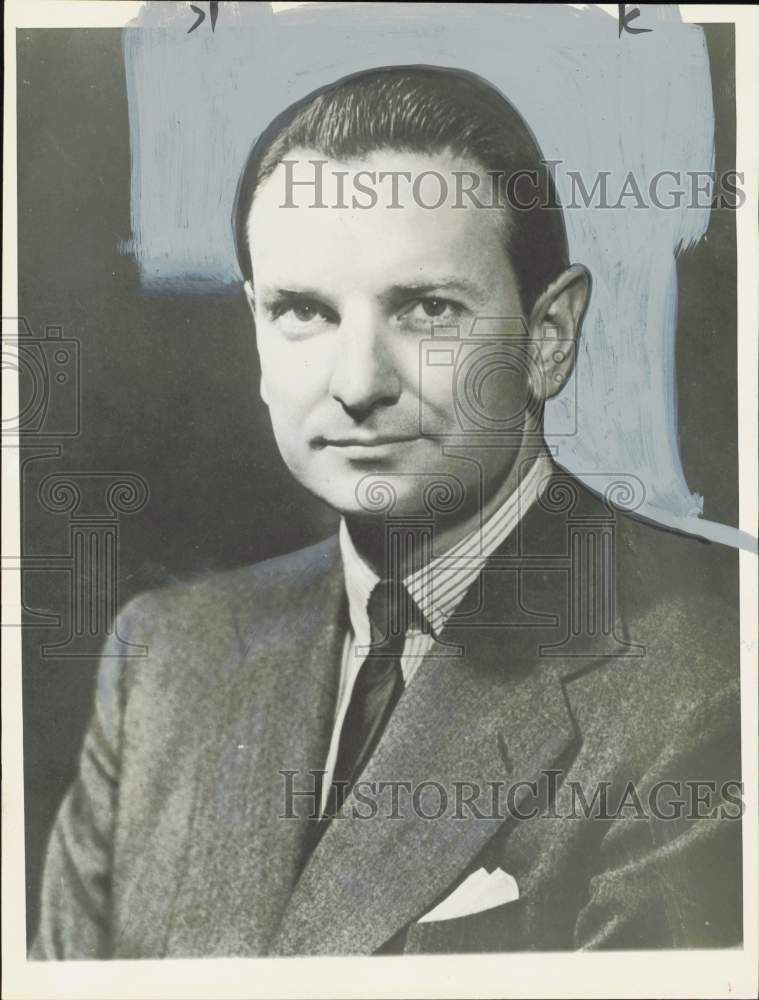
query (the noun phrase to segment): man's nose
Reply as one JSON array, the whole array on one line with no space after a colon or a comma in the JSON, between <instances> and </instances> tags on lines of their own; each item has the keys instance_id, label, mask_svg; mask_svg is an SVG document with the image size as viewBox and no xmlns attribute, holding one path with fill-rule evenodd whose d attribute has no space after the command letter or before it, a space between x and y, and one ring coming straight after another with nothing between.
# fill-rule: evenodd
<instances>
[{"instance_id":1,"label":"man's nose","mask_svg":"<svg viewBox=\"0 0 759 1000\"><path fill-rule=\"evenodd\" d=\"M401 381L387 341L385 326L381 317L368 307L359 307L346 311L342 318L333 372L330 383L330 393L354 419L361 420L379 406L391 406L398 400L401 390Z\"/></svg>"}]
</instances>

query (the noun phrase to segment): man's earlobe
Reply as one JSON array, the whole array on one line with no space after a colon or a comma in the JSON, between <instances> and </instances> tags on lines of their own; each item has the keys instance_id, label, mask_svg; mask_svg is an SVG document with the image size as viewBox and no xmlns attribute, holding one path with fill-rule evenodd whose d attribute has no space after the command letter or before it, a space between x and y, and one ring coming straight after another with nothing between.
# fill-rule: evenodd
<instances>
[{"instance_id":1,"label":"man's earlobe","mask_svg":"<svg viewBox=\"0 0 759 1000\"><path fill-rule=\"evenodd\" d=\"M533 307L528 324L531 363L530 376L530 387L533 397L544 401L557 394L566 383L572 371L575 361L577 341L590 296L591 278L589 271L582 265L572 265L556 278L540 296Z\"/></svg>"}]
</instances>

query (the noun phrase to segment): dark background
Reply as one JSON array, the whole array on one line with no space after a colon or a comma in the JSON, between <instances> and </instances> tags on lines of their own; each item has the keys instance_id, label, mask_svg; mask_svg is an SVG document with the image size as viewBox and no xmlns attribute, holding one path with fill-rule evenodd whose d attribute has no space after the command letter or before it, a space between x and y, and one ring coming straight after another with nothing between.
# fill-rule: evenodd
<instances>
[{"instance_id":1,"label":"dark background","mask_svg":"<svg viewBox=\"0 0 759 1000\"><path fill-rule=\"evenodd\" d=\"M18 31L18 137L19 303L35 337L53 324L80 343L81 368L77 396L81 419L81 434L63 441L60 458L45 458L39 447L52 439L31 437L23 451L23 555L47 557L67 553L68 517L43 510L36 495L40 481L51 472L112 471L137 473L149 483L150 498L143 510L119 520L118 604L140 591L211 569L240 565L294 549L331 533L335 516L301 489L281 464L258 389L258 367L246 303L241 293L211 296L140 293L134 261L119 249L130 237L128 111L119 29L47 29ZM706 238L679 262L680 293L677 350L680 446L688 486L705 497L704 517L727 524L737 525L736 275L734 214L715 210ZM90 707L96 658L64 659L41 656L40 647L67 635L68 579L64 572L46 569L25 572L24 605L63 614L61 629L43 629L29 623L24 630L23 689L27 899L27 924L34 928L43 853L52 818L73 773ZM717 127L717 171L731 169L735 160L734 52L732 26L705 26L711 62Z\"/></svg>"}]
</instances>

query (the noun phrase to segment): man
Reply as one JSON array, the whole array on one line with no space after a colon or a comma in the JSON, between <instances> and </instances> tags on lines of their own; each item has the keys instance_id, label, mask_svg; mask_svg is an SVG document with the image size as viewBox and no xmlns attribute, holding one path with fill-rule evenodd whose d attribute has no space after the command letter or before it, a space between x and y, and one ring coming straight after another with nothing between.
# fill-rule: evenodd
<instances>
[{"instance_id":1,"label":"man","mask_svg":"<svg viewBox=\"0 0 759 1000\"><path fill-rule=\"evenodd\" d=\"M589 274L569 264L563 219L537 144L516 110L485 82L457 71L409 67L359 73L289 108L256 142L239 184L234 229L261 361L261 389L283 457L297 479L343 515L339 537L283 558L144 595L122 612L119 635L149 647L147 660L122 660L107 648L78 776L51 833L34 958L393 953L735 945L741 941L739 741L736 614L711 586L734 570L724 552L626 515L553 464L542 431L543 403L566 384L589 293Z\"/></svg>"}]
</instances>

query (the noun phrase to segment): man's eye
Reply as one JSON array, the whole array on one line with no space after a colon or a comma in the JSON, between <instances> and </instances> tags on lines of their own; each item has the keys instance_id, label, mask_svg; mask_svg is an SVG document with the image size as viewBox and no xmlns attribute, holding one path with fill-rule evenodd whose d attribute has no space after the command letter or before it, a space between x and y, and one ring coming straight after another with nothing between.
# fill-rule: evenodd
<instances>
[{"instance_id":1,"label":"man's eye","mask_svg":"<svg viewBox=\"0 0 759 1000\"><path fill-rule=\"evenodd\" d=\"M405 318L411 321L420 321L426 323L430 321L455 321L463 311L460 305L447 299L435 297L428 297L417 301L408 308L405 313Z\"/></svg>"},{"instance_id":2,"label":"man's eye","mask_svg":"<svg viewBox=\"0 0 759 1000\"><path fill-rule=\"evenodd\" d=\"M279 322L286 328L318 327L326 323L334 322L335 318L331 311L317 303L312 301L287 299L275 303L269 310L272 319Z\"/></svg>"},{"instance_id":3,"label":"man's eye","mask_svg":"<svg viewBox=\"0 0 759 1000\"><path fill-rule=\"evenodd\" d=\"M289 310L294 318L300 322L306 323L323 314L314 306L310 304L293 304Z\"/></svg>"},{"instance_id":4,"label":"man's eye","mask_svg":"<svg viewBox=\"0 0 759 1000\"><path fill-rule=\"evenodd\" d=\"M422 301L420 304L426 315L431 318L438 318L444 314L450 305L445 299L431 298Z\"/></svg>"},{"instance_id":5,"label":"man's eye","mask_svg":"<svg viewBox=\"0 0 759 1000\"><path fill-rule=\"evenodd\" d=\"M272 314L276 320L282 317L302 323L308 323L319 317L323 318L325 313L313 304L307 303L281 303L274 307Z\"/></svg>"}]
</instances>

